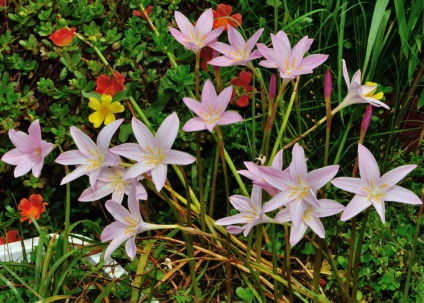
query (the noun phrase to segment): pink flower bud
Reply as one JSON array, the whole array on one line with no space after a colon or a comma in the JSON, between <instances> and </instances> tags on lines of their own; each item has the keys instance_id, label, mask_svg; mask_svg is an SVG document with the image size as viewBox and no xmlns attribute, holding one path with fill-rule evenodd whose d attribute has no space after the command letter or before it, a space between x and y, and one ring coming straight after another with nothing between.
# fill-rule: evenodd
<instances>
[{"instance_id":1,"label":"pink flower bud","mask_svg":"<svg viewBox=\"0 0 424 303\"><path fill-rule=\"evenodd\" d=\"M367 108L364 114L361 125L361 135L363 132L364 136L370 124L371 119L372 115L372 106L370 103Z\"/></svg>"},{"instance_id":2,"label":"pink flower bud","mask_svg":"<svg viewBox=\"0 0 424 303\"><path fill-rule=\"evenodd\" d=\"M324 82L324 97L327 98L331 98L332 88L332 79L330 70L327 70L325 75Z\"/></svg>"}]
</instances>

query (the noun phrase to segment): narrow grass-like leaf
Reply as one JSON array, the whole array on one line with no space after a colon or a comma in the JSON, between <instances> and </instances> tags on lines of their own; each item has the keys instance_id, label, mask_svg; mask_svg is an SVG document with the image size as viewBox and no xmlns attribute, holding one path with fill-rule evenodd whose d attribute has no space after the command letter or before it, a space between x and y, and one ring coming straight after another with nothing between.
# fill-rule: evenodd
<instances>
[{"instance_id":1,"label":"narrow grass-like leaf","mask_svg":"<svg viewBox=\"0 0 424 303\"><path fill-rule=\"evenodd\" d=\"M16 297L19 303L25 303L21 296L11 281L7 279L4 275L0 273L0 280L2 280L9 288Z\"/></svg>"},{"instance_id":2,"label":"narrow grass-like leaf","mask_svg":"<svg viewBox=\"0 0 424 303\"><path fill-rule=\"evenodd\" d=\"M376 37L382 21L386 8L388 4L389 0L377 0L375 6L371 24L369 33L368 37L367 48L363 67L362 71L362 75L363 79L366 73L368 66L371 54L372 51L374 46ZM397 2L396 0L395 3Z\"/></svg>"},{"instance_id":3,"label":"narrow grass-like leaf","mask_svg":"<svg viewBox=\"0 0 424 303\"><path fill-rule=\"evenodd\" d=\"M131 301L138 302L140 299L142 291L141 286L141 281L144 275L147 264L148 259L150 252L154 247L157 240L153 239L147 241L146 245L143 246L143 252L140 256L138 264L136 273L136 277L134 279L131 295Z\"/></svg>"},{"instance_id":4,"label":"narrow grass-like leaf","mask_svg":"<svg viewBox=\"0 0 424 303\"><path fill-rule=\"evenodd\" d=\"M115 285L115 283L114 282L110 282L102 291L97 297L93 303L99 303L104 302L103 300L109 293L113 288Z\"/></svg>"}]
</instances>

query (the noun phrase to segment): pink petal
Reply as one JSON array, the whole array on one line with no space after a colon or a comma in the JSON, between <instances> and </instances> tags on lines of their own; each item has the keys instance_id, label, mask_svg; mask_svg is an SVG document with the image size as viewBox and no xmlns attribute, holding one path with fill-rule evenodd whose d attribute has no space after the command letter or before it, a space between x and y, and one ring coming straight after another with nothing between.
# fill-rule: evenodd
<instances>
[{"instance_id":1,"label":"pink petal","mask_svg":"<svg viewBox=\"0 0 424 303\"><path fill-rule=\"evenodd\" d=\"M183 101L190 110L194 112L197 116L202 116L202 113L207 112L207 108L204 104L193 99L191 98L185 97L184 96Z\"/></svg>"},{"instance_id":2,"label":"pink petal","mask_svg":"<svg viewBox=\"0 0 424 303\"><path fill-rule=\"evenodd\" d=\"M266 169L262 167L258 167L258 168L261 173L263 178L271 185L280 190L284 191L290 187L293 183L293 182L289 174L286 172L281 171L271 167L267 167Z\"/></svg>"},{"instance_id":3,"label":"pink petal","mask_svg":"<svg viewBox=\"0 0 424 303\"><path fill-rule=\"evenodd\" d=\"M321 238L325 238L325 230L323 225L319 218L315 215L313 214L309 214L308 218L306 221L307 225Z\"/></svg>"},{"instance_id":4,"label":"pink petal","mask_svg":"<svg viewBox=\"0 0 424 303\"><path fill-rule=\"evenodd\" d=\"M218 57L211 59L213 60L208 61L208 64L216 66L226 67L229 66L240 65L238 64L240 63L236 62L228 57L224 56L220 56Z\"/></svg>"},{"instance_id":5,"label":"pink petal","mask_svg":"<svg viewBox=\"0 0 424 303\"><path fill-rule=\"evenodd\" d=\"M415 165L405 165L396 168L384 174L381 178L379 184L381 187L383 184L390 187L397 184L399 182L408 174L418 166Z\"/></svg>"},{"instance_id":6,"label":"pink petal","mask_svg":"<svg viewBox=\"0 0 424 303\"><path fill-rule=\"evenodd\" d=\"M144 157L146 153L141 147L139 144L133 143L126 143L114 147L110 149L110 152L117 154L124 157L138 162L144 160Z\"/></svg>"},{"instance_id":7,"label":"pink petal","mask_svg":"<svg viewBox=\"0 0 424 303\"><path fill-rule=\"evenodd\" d=\"M345 221L350 219L355 216L361 212L365 209L372 205L372 204L368 199L368 197L359 195L355 195L353 198L345 208L345 209L340 219L341 221Z\"/></svg>"},{"instance_id":8,"label":"pink petal","mask_svg":"<svg viewBox=\"0 0 424 303\"><path fill-rule=\"evenodd\" d=\"M92 159L97 150L97 147L95 143L83 132L74 126L71 126L70 131L72 137L79 150L89 159Z\"/></svg>"},{"instance_id":9,"label":"pink petal","mask_svg":"<svg viewBox=\"0 0 424 303\"><path fill-rule=\"evenodd\" d=\"M196 161L196 158L189 154L185 152L174 150L170 150L166 152L166 153L164 161L165 164L187 165L192 163Z\"/></svg>"},{"instance_id":10,"label":"pink petal","mask_svg":"<svg viewBox=\"0 0 424 303\"><path fill-rule=\"evenodd\" d=\"M115 218L115 220L120 222L126 225L129 225L127 220L126 222L127 217L128 218L133 218L133 215L124 207L122 205L111 200L108 200L105 204L106 209L108 210L111 215Z\"/></svg>"},{"instance_id":11,"label":"pink petal","mask_svg":"<svg viewBox=\"0 0 424 303\"><path fill-rule=\"evenodd\" d=\"M218 124L221 125L226 125L235 123L243 121L243 117L237 112L233 111L227 111L222 115L221 119Z\"/></svg>"},{"instance_id":12,"label":"pink petal","mask_svg":"<svg viewBox=\"0 0 424 303\"><path fill-rule=\"evenodd\" d=\"M310 55L302 59L302 60L298 67L299 68L305 69L305 68L309 69L313 69L317 67L327 60L328 56L329 55L315 54L314 55Z\"/></svg>"},{"instance_id":13,"label":"pink petal","mask_svg":"<svg viewBox=\"0 0 424 303\"><path fill-rule=\"evenodd\" d=\"M71 150L63 153L58 156L54 161L62 165L77 165L86 163L87 159L86 157L81 151L77 150Z\"/></svg>"},{"instance_id":14,"label":"pink petal","mask_svg":"<svg viewBox=\"0 0 424 303\"><path fill-rule=\"evenodd\" d=\"M256 44L259 39L261 35L264 30L264 28L260 28L262 29L257 30L254 35L250 38L248 39L247 44L248 46L247 53L251 53ZM259 51L258 53L260 54ZM249 57L250 59L250 56Z\"/></svg>"},{"instance_id":15,"label":"pink petal","mask_svg":"<svg viewBox=\"0 0 424 303\"><path fill-rule=\"evenodd\" d=\"M11 141L18 150L22 153L30 153L34 151L34 146L32 146L30 136L27 134L21 131L17 131L13 129L11 129L8 134Z\"/></svg>"},{"instance_id":16,"label":"pink petal","mask_svg":"<svg viewBox=\"0 0 424 303\"><path fill-rule=\"evenodd\" d=\"M239 195L234 195L229 197L230 202L236 210L237 210L241 213L245 213L250 211L251 209L251 201L249 198Z\"/></svg>"},{"instance_id":17,"label":"pink petal","mask_svg":"<svg viewBox=\"0 0 424 303\"><path fill-rule=\"evenodd\" d=\"M262 189L260 186L254 185L252 190L251 197L251 202L253 205L258 211L262 209Z\"/></svg>"},{"instance_id":18,"label":"pink petal","mask_svg":"<svg viewBox=\"0 0 424 303\"><path fill-rule=\"evenodd\" d=\"M387 201L398 202L402 203L419 205L423 203L421 200L415 193L408 189L395 185L386 192L385 195L384 200Z\"/></svg>"},{"instance_id":19,"label":"pink petal","mask_svg":"<svg viewBox=\"0 0 424 303\"><path fill-rule=\"evenodd\" d=\"M106 226L103 231L101 235L101 241L104 242L117 238L117 236L125 233L123 232L127 226L127 225L117 221L114 222Z\"/></svg>"},{"instance_id":20,"label":"pink petal","mask_svg":"<svg viewBox=\"0 0 424 303\"><path fill-rule=\"evenodd\" d=\"M304 214L306 207L306 203L301 200L297 199L289 203L287 207L289 208L291 218L294 225L298 225L302 222L302 218Z\"/></svg>"},{"instance_id":21,"label":"pink petal","mask_svg":"<svg viewBox=\"0 0 424 303\"><path fill-rule=\"evenodd\" d=\"M321 168L312 171L307 174L307 181L314 192L316 192L322 187L332 180L337 173L339 168L339 165L333 165Z\"/></svg>"},{"instance_id":22,"label":"pink petal","mask_svg":"<svg viewBox=\"0 0 424 303\"><path fill-rule=\"evenodd\" d=\"M179 31L175 29L170 27L169 30L173 37L181 44L186 48L190 50L191 50L192 47L190 45L187 41L187 37Z\"/></svg>"},{"instance_id":23,"label":"pink petal","mask_svg":"<svg viewBox=\"0 0 424 303\"><path fill-rule=\"evenodd\" d=\"M368 192L363 189L367 186L367 185L364 180L363 180L359 178L343 177L338 177L340 178L333 179L331 182L333 185L339 188L352 193L359 194L364 196L368 195Z\"/></svg>"},{"instance_id":24,"label":"pink petal","mask_svg":"<svg viewBox=\"0 0 424 303\"><path fill-rule=\"evenodd\" d=\"M98 147L100 151L104 152L108 150L109 148L112 136L114 135L116 131L122 123L124 119L120 119L110 123L103 128L98 135L97 140L97 147Z\"/></svg>"},{"instance_id":25,"label":"pink petal","mask_svg":"<svg viewBox=\"0 0 424 303\"><path fill-rule=\"evenodd\" d=\"M272 162L272 163L271 167L280 170L282 170L283 164L283 160L282 156L283 154L283 150L280 150L275 156Z\"/></svg>"},{"instance_id":26,"label":"pink petal","mask_svg":"<svg viewBox=\"0 0 424 303\"><path fill-rule=\"evenodd\" d=\"M202 93L202 97L201 97L203 108L207 111L205 112L209 112L209 108L215 108L215 101L217 97L216 91L212 83L209 79L207 79L203 87Z\"/></svg>"},{"instance_id":27,"label":"pink petal","mask_svg":"<svg viewBox=\"0 0 424 303\"><path fill-rule=\"evenodd\" d=\"M326 217L334 215L344 210L345 206L333 200L327 199L320 199L319 201L318 199L319 207L320 208L313 207L313 213L318 217Z\"/></svg>"},{"instance_id":28,"label":"pink petal","mask_svg":"<svg viewBox=\"0 0 424 303\"><path fill-rule=\"evenodd\" d=\"M132 120L132 126L134 134L137 140L137 141L140 145L146 152L150 149L152 150L156 149L157 145L156 141L151 132L144 123L133 117Z\"/></svg>"},{"instance_id":29,"label":"pink petal","mask_svg":"<svg viewBox=\"0 0 424 303\"><path fill-rule=\"evenodd\" d=\"M156 166L152 163L148 164L145 163L145 161L140 161L128 169L124 176L125 177L121 180L124 181L130 180L136 178L137 178L143 174L148 172L154 168Z\"/></svg>"},{"instance_id":30,"label":"pink petal","mask_svg":"<svg viewBox=\"0 0 424 303\"><path fill-rule=\"evenodd\" d=\"M281 223L290 222L291 220L290 212L288 208L284 208L284 209L278 212L274 219L276 222Z\"/></svg>"},{"instance_id":31,"label":"pink petal","mask_svg":"<svg viewBox=\"0 0 424 303\"><path fill-rule=\"evenodd\" d=\"M232 59L235 57L234 54L234 53L238 53L237 49L234 46L230 45L220 42L215 42L210 45L210 47L228 57ZM211 62L210 60L209 62Z\"/></svg>"},{"instance_id":32,"label":"pink petal","mask_svg":"<svg viewBox=\"0 0 424 303\"><path fill-rule=\"evenodd\" d=\"M350 81L347 69L345 60L343 59L342 58L343 68L343 74L345 81L346 84L349 89L350 83Z\"/></svg>"},{"instance_id":33,"label":"pink petal","mask_svg":"<svg viewBox=\"0 0 424 303\"><path fill-rule=\"evenodd\" d=\"M233 88L234 87L230 86L226 88L217 96L215 103L213 106L214 110L221 109L221 114L226 109L231 98L233 92Z\"/></svg>"},{"instance_id":34,"label":"pink petal","mask_svg":"<svg viewBox=\"0 0 424 303\"><path fill-rule=\"evenodd\" d=\"M307 172L306 159L305 157L303 148L297 143L296 143L292 151L292 160L290 166L290 174L294 182L302 181L306 181L307 179Z\"/></svg>"},{"instance_id":35,"label":"pink petal","mask_svg":"<svg viewBox=\"0 0 424 303\"><path fill-rule=\"evenodd\" d=\"M132 260L133 260L136 254L137 249L136 247L135 240L135 236L133 236L128 239L125 245L125 247L127 254L130 258Z\"/></svg>"},{"instance_id":36,"label":"pink petal","mask_svg":"<svg viewBox=\"0 0 424 303\"><path fill-rule=\"evenodd\" d=\"M288 203L293 201L293 198L289 197L291 196L291 192L287 191L282 191L275 196L270 200L263 205L263 210L265 213L268 212L275 210L287 204Z\"/></svg>"},{"instance_id":37,"label":"pink petal","mask_svg":"<svg viewBox=\"0 0 424 303\"><path fill-rule=\"evenodd\" d=\"M379 168L377 162L374 157L371 153L366 147L361 144L358 144L358 152L359 170L361 178L365 180L368 184L372 184L370 183L376 184L380 178L380 173Z\"/></svg>"},{"instance_id":38,"label":"pink petal","mask_svg":"<svg viewBox=\"0 0 424 303\"><path fill-rule=\"evenodd\" d=\"M130 236L128 236L124 233L121 230L122 234L117 234L115 239L114 237L113 239L107 248L104 255L104 258L108 258L121 244L130 238Z\"/></svg>"},{"instance_id":39,"label":"pink petal","mask_svg":"<svg viewBox=\"0 0 424 303\"><path fill-rule=\"evenodd\" d=\"M215 225L222 226L230 225L235 224L242 224L246 222L246 217L245 219L244 214L238 214L231 216L220 219L216 221L215 220Z\"/></svg>"},{"instance_id":40,"label":"pink petal","mask_svg":"<svg viewBox=\"0 0 424 303\"><path fill-rule=\"evenodd\" d=\"M192 34L193 36L194 32L194 27L188 19L181 13L177 11L175 11L174 14L176 22L178 26L181 31L182 35L184 36L185 40L189 40ZM171 30L171 34L173 34L172 32Z\"/></svg>"},{"instance_id":41,"label":"pink petal","mask_svg":"<svg viewBox=\"0 0 424 303\"><path fill-rule=\"evenodd\" d=\"M151 173L153 182L158 193L159 192L160 192L164 185L166 181L167 173L167 165L162 164L158 164L154 169L152 169Z\"/></svg>"},{"instance_id":42,"label":"pink petal","mask_svg":"<svg viewBox=\"0 0 424 303\"><path fill-rule=\"evenodd\" d=\"M136 183L134 182L132 182L130 190L128 197L128 208L133 217L137 219L138 222L143 221L140 212L140 205L136 194L137 192Z\"/></svg>"},{"instance_id":43,"label":"pink petal","mask_svg":"<svg viewBox=\"0 0 424 303\"><path fill-rule=\"evenodd\" d=\"M213 12L211 7L201 14L201 15L197 21L195 26L195 30L199 32L201 36L207 35L207 34L211 32L213 24Z\"/></svg>"},{"instance_id":44,"label":"pink petal","mask_svg":"<svg viewBox=\"0 0 424 303\"><path fill-rule=\"evenodd\" d=\"M29 159L24 159L23 158L22 163L17 164L14 171L14 177L16 178L24 175L30 171L33 167L35 164L34 162Z\"/></svg>"},{"instance_id":45,"label":"pink petal","mask_svg":"<svg viewBox=\"0 0 424 303\"><path fill-rule=\"evenodd\" d=\"M212 43L213 43L217 41L217 39L223 31L224 29L224 27L221 27L217 29L211 31L207 34L206 35L203 42L203 48L204 46L208 46Z\"/></svg>"},{"instance_id":46,"label":"pink petal","mask_svg":"<svg viewBox=\"0 0 424 303\"><path fill-rule=\"evenodd\" d=\"M290 230L290 244L293 246L297 244L303 237L307 229L307 225L302 221L297 225L296 226L292 224L292 226Z\"/></svg>"},{"instance_id":47,"label":"pink petal","mask_svg":"<svg viewBox=\"0 0 424 303\"><path fill-rule=\"evenodd\" d=\"M243 232L244 228L237 226L227 226L226 229L227 232L231 234L238 234L242 232Z\"/></svg>"},{"instance_id":48,"label":"pink petal","mask_svg":"<svg viewBox=\"0 0 424 303\"><path fill-rule=\"evenodd\" d=\"M156 135L156 139L157 145L161 146L164 152L165 151L170 150L176 138L179 128L179 120L177 114L174 112L166 118L162 123L158 129Z\"/></svg>"},{"instance_id":49,"label":"pink petal","mask_svg":"<svg viewBox=\"0 0 424 303\"><path fill-rule=\"evenodd\" d=\"M83 165L79 166L78 166L75 170L68 174L62 179L61 184L62 185L74 180L88 173L87 166Z\"/></svg>"},{"instance_id":50,"label":"pink petal","mask_svg":"<svg viewBox=\"0 0 424 303\"><path fill-rule=\"evenodd\" d=\"M192 118L185 123L182 129L183 131L188 132L198 131L207 129L207 125L203 119L196 117L194 118Z\"/></svg>"},{"instance_id":51,"label":"pink petal","mask_svg":"<svg viewBox=\"0 0 424 303\"><path fill-rule=\"evenodd\" d=\"M231 26L228 26L228 38L231 45L232 46L237 50L241 50L240 51L244 49L246 45L246 42L240 33L235 29ZM255 41L254 45L258 41Z\"/></svg>"},{"instance_id":52,"label":"pink petal","mask_svg":"<svg viewBox=\"0 0 424 303\"><path fill-rule=\"evenodd\" d=\"M77 200L81 202L86 202L98 200L108 195L113 192L113 187L109 184L101 183L103 184L97 184L100 185L95 188L97 189L93 189L91 186L84 191Z\"/></svg>"}]
</instances>

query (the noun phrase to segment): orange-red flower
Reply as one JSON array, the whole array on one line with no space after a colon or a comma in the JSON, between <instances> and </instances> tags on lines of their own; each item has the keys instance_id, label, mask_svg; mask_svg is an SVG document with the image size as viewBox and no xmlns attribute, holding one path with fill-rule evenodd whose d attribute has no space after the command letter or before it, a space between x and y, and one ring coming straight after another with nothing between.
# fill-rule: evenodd
<instances>
[{"instance_id":1,"label":"orange-red flower","mask_svg":"<svg viewBox=\"0 0 424 303\"><path fill-rule=\"evenodd\" d=\"M97 84L96 91L100 94L104 94L112 96L121 91L125 89L124 85L125 79L119 72L114 72L112 76L112 77L103 74L98 77L96 81L96 86Z\"/></svg>"},{"instance_id":2,"label":"orange-red flower","mask_svg":"<svg viewBox=\"0 0 424 303\"><path fill-rule=\"evenodd\" d=\"M234 87L232 98L230 102L231 103L236 103L237 106L241 107L245 107L249 105L249 101L252 97L253 86L249 85L252 79L252 73L243 70L240 74L239 78L235 78L230 81L230 82ZM238 99L236 101L236 99L238 95Z\"/></svg>"},{"instance_id":3,"label":"orange-red flower","mask_svg":"<svg viewBox=\"0 0 424 303\"><path fill-rule=\"evenodd\" d=\"M6 233L6 237L4 236L0 237L0 245L3 245L7 243L11 243L19 241L22 238L18 237L18 231L16 230L11 230Z\"/></svg>"},{"instance_id":4,"label":"orange-red flower","mask_svg":"<svg viewBox=\"0 0 424 303\"><path fill-rule=\"evenodd\" d=\"M20 202L18 206L18 210L20 210L21 217L20 221L22 222L29 219L29 223L33 223L31 217L35 219L39 219L40 215L45 211L45 205L47 205L47 202L43 202L43 199L41 195L37 194L32 194L29 200L25 198L23 198Z\"/></svg>"},{"instance_id":5,"label":"orange-red flower","mask_svg":"<svg viewBox=\"0 0 424 303\"><path fill-rule=\"evenodd\" d=\"M213 26L214 29L224 26L224 30L228 30L228 25L230 25L235 28L240 26L242 23L242 18L241 14L238 13L231 15L232 11L232 7L229 5L223 4L219 4L216 9L217 10L213 10L214 21Z\"/></svg>"},{"instance_id":6,"label":"orange-red flower","mask_svg":"<svg viewBox=\"0 0 424 303\"><path fill-rule=\"evenodd\" d=\"M76 28L70 28L72 29L64 28L63 28L56 31L48 37L52 40L52 42L56 45L61 47L70 45L74 39L75 33Z\"/></svg>"}]
</instances>

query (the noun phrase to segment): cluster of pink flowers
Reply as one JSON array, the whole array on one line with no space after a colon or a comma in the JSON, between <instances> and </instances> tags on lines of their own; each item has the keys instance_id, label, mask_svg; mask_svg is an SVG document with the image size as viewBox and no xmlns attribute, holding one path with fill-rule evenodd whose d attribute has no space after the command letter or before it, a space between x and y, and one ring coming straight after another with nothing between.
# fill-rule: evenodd
<instances>
[{"instance_id":1,"label":"cluster of pink flowers","mask_svg":"<svg viewBox=\"0 0 424 303\"><path fill-rule=\"evenodd\" d=\"M376 160L365 146L358 144L359 167L361 178L334 178L340 168L336 164L308 172L307 161L302 147L297 143L292 149L292 160L287 169L283 170L282 151L278 153L270 166L263 166L250 162L245 162L247 170L240 170L240 174L254 182L251 198L238 195L230 196L230 202L241 213L216 221L216 225L225 225L229 233L242 233L246 236L254 226L261 223L291 223L290 244L295 245L302 238L308 226L321 238L325 238L325 230L319 218L334 215L343 211L341 220L348 220L370 206L374 206L384 223L384 201L394 201L411 204L421 204L421 200L411 191L396 185L407 174L414 169L416 165L408 165L397 168L381 176ZM126 240L126 251L131 259L136 255L135 236L143 231L165 227L144 222L139 211L139 200L147 200L147 192L139 180L149 177L159 193L166 184L168 165L188 165L196 161L190 154L171 148L178 134L180 121L175 111L165 119L154 135L143 122L133 117L131 124L137 143L126 143L110 148L111 139L122 123L123 119L109 122L100 132L95 142L81 130L72 125L70 133L78 149L67 151L57 157L56 162L63 165L76 165L75 169L61 180L62 185L84 176L88 176L90 186L79 197L79 201L93 201L112 194L111 200L106 201L106 207L116 220L105 228L101 236L102 242L112 240L105 253L105 258ZM265 29L260 29L247 41L231 24L227 23L229 45L216 41L225 27L214 28L214 12L210 9L202 14L194 26L181 12L175 12L175 18L180 30L170 28L171 35L187 49L197 53L207 46L222 54L207 63L221 67L238 65L250 67L255 59L266 58L258 63L264 67L277 69L281 79L285 82L304 74L309 74L326 60L329 55L315 54L304 57L314 40L304 36L292 49L287 34L281 31L271 37L273 48L257 42ZM196 115L185 123L181 130L188 132L206 130L212 133L215 127L244 121L238 112L225 110L233 96L233 86L226 87L218 95L211 81L207 80L204 84L200 101L185 97L182 102ZM31 124L28 134L11 129L9 136L16 148L3 155L2 160L16 166L15 176L19 177L32 170L34 177L40 175L44 159L51 151L54 145L41 139L41 130L38 119ZM343 73L349 93L336 110L355 103L365 103L388 108L375 93L376 84L360 85L360 70L350 79L343 59ZM356 194L346 207L331 199L317 199L318 190L330 182L341 189ZM262 204L262 189L268 192L273 198ZM121 205L124 195L128 195L128 210ZM135 161L129 169L121 157ZM275 96L275 77L274 79L272 92ZM273 218L268 214L278 210ZM123 87L123 79L119 84Z\"/></svg>"}]
</instances>

